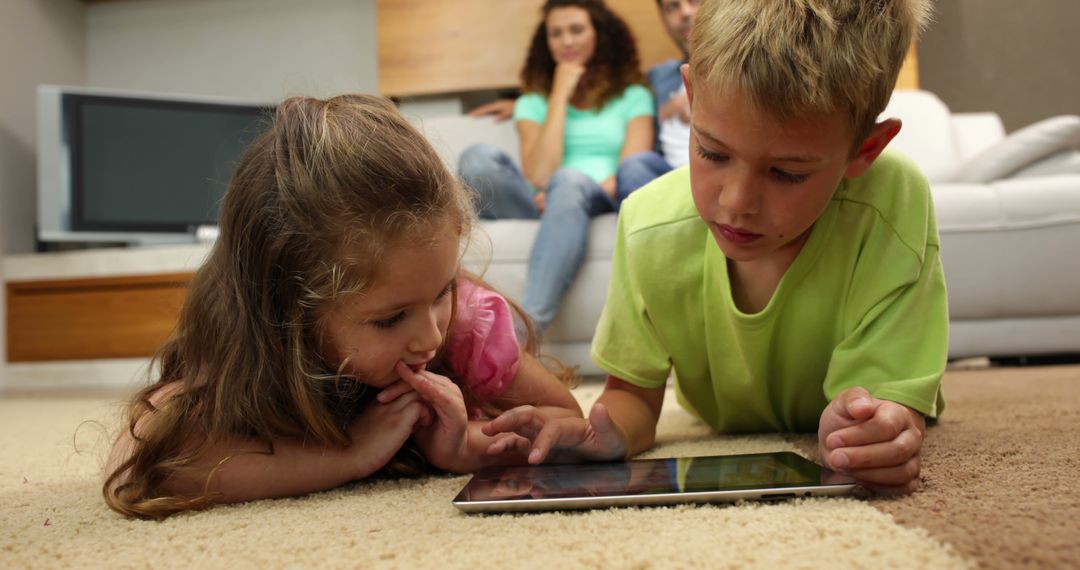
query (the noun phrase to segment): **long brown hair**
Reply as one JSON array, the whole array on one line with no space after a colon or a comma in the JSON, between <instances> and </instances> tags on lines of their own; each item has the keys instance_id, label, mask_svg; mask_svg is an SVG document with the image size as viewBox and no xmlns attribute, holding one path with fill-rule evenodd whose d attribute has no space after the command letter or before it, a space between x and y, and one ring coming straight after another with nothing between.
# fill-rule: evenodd
<instances>
[{"instance_id":1,"label":"long brown hair","mask_svg":"<svg viewBox=\"0 0 1080 570\"><path fill-rule=\"evenodd\" d=\"M546 23L548 15L556 8L573 7L581 8L587 11L596 33L596 48L586 67L584 100L588 108L599 108L619 96L631 85L641 83L643 78L635 41L627 23L600 0L547 0L541 9L542 17L532 38L525 64L521 72L523 92L538 92L548 96L552 89L556 63L548 45Z\"/></svg>"},{"instance_id":2,"label":"long brown hair","mask_svg":"<svg viewBox=\"0 0 1080 570\"><path fill-rule=\"evenodd\" d=\"M343 446L350 443L347 426L375 395L361 383L344 377L318 354L322 306L371 287L381 256L399 240L422 237L434 227L453 227L466 237L474 219L471 194L445 168L424 137L384 97L348 95L325 100L297 97L279 104L271 128L252 143L241 159L222 203L219 238L194 278L174 333L154 357L155 380L136 394L128 409L125 429L134 439L134 449L107 475L103 490L108 505L121 513L144 518L161 518L178 511L207 507L215 498L207 493L195 497L164 496L164 483L172 476L193 469L203 453L227 437L242 436L265 442L271 454L274 439L302 436L312 443ZM405 448L387 468L408 473L424 463L414 451ZM178 387L164 404L152 405L150 397L172 382Z\"/></svg>"}]
</instances>

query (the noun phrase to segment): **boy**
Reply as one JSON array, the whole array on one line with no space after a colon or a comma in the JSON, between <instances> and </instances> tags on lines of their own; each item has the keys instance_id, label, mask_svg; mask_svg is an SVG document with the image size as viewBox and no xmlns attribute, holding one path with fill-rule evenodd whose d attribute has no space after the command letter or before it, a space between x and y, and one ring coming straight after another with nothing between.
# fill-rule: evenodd
<instances>
[{"instance_id":1,"label":"boy","mask_svg":"<svg viewBox=\"0 0 1080 570\"><path fill-rule=\"evenodd\" d=\"M609 373L605 389L587 419L548 421L531 409L519 409L486 426L487 431L517 431L533 440L530 462L542 462L552 449L592 460L631 456L651 446L671 369L681 404L721 433L818 430L820 454L827 467L853 475L864 487L887 493L909 493L917 486L925 417L936 417L943 407L939 389L947 354L947 308L937 233L927 181L906 158L881 152L901 128L898 120L875 121L887 102L908 46L926 17L926 8L916 0L705 0L696 15L690 63L681 70L691 108L691 163L636 192L621 212L609 294L593 343L593 359Z\"/></svg>"}]
</instances>

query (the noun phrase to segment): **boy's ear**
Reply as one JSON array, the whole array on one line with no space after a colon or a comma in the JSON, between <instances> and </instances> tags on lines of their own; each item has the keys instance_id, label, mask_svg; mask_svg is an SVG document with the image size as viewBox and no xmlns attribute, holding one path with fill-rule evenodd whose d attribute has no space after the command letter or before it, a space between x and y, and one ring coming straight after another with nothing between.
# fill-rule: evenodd
<instances>
[{"instance_id":1,"label":"boy's ear","mask_svg":"<svg viewBox=\"0 0 1080 570\"><path fill-rule=\"evenodd\" d=\"M689 63L683 63L680 67L680 72L687 94L687 99L692 109L693 93L689 73Z\"/></svg>"},{"instance_id":2,"label":"boy's ear","mask_svg":"<svg viewBox=\"0 0 1080 570\"><path fill-rule=\"evenodd\" d=\"M891 141L900 131L902 124L900 120L895 118L890 118L877 123L872 128L868 136L864 139L855 155L849 163L844 176L850 178L861 176L873 163Z\"/></svg>"}]
</instances>

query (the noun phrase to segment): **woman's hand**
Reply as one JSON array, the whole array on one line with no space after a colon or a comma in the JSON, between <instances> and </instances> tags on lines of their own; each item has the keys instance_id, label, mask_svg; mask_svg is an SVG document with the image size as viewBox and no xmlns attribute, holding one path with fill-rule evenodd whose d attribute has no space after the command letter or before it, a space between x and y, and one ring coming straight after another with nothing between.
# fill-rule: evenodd
<instances>
[{"instance_id":1,"label":"woman's hand","mask_svg":"<svg viewBox=\"0 0 1080 570\"><path fill-rule=\"evenodd\" d=\"M558 63L556 66L551 91L551 96L569 102L572 98L585 71L585 66L575 63Z\"/></svg>"},{"instance_id":2,"label":"woman's hand","mask_svg":"<svg viewBox=\"0 0 1080 570\"><path fill-rule=\"evenodd\" d=\"M599 183L599 184L605 193L614 201L617 199L616 190L617 192L616 180L615 176L610 176Z\"/></svg>"},{"instance_id":3,"label":"woman's hand","mask_svg":"<svg viewBox=\"0 0 1080 570\"><path fill-rule=\"evenodd\" d=\"M546 205L546 192L541 191L534 194L533 199L536 206L538 210L539 214L543 215Z\"/></svg>"}]
</instances>

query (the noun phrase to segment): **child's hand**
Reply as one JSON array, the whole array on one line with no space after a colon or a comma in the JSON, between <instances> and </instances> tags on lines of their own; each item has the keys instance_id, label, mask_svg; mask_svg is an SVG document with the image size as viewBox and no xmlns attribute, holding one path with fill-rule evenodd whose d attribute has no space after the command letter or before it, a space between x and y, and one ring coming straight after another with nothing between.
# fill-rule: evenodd
<instances>
[{"instance_id":1,"label":"child's hand","mask_svg":"<svg viewBox=\"0 0 1080 570\"><path fill-rule=\"evenodd\" d=\"M628 448L625 437L612 421L604 405L599 403L592 408L588 419L577 417L552 417L551 413L529 406L521 406L507 411L487 423L482 430L487 435L510 432L531 440L533 445L527 460L531 464L541 464L554 449L571 457L595 460L605 460L625 457Z\"/></svg>"},{"instance_id":2,"label":"child's hand","mask_svg":"<svg viewBox=\"0 0 1080 570\"><path fill-rule=\"evenodd\" d=\"M873 398L864 388L858 387L845 390L834 399L822 414L819 425L819 451L826 466L835 471L847 474L855 478L861 486L887 494L900 494L913 492L918 485L921 462L920 455L925 429L925 419L920 413L895 402Z\"/></svg>"},{"instance_id":3,"label":"child's hand","mask_svg":"<svg viewBox=\"0 0 1080 570\"><path fill-rule=\"evenodd\" d=\"M351 424L349 430L353 442L351 447L358 462L356 466L356 478L361 478L373 473L387 464L410 437L417 426L430 425L433 419L431 409L424 403L416 392L410 390L387 402L377 401L370 403Z\"/></svg>"},{"instance_id":4,"label":"child's hand","mask_svg":"<svg viewBox=\"0 0 1080 570\"><path fill-rule=\"evenodd\" d=\"M414 371L400 360L395 366L395 370L403 381L411 387L420 398L430 406L434 413L434 420L428 425L419 427L415 433L415 439L422 452L431 464L442 469L454 471L458 461L467 455L468 449L467 435L468 419L463 396L459 387L447 377L426 370Z\"/></svg>"}]
</instances>

